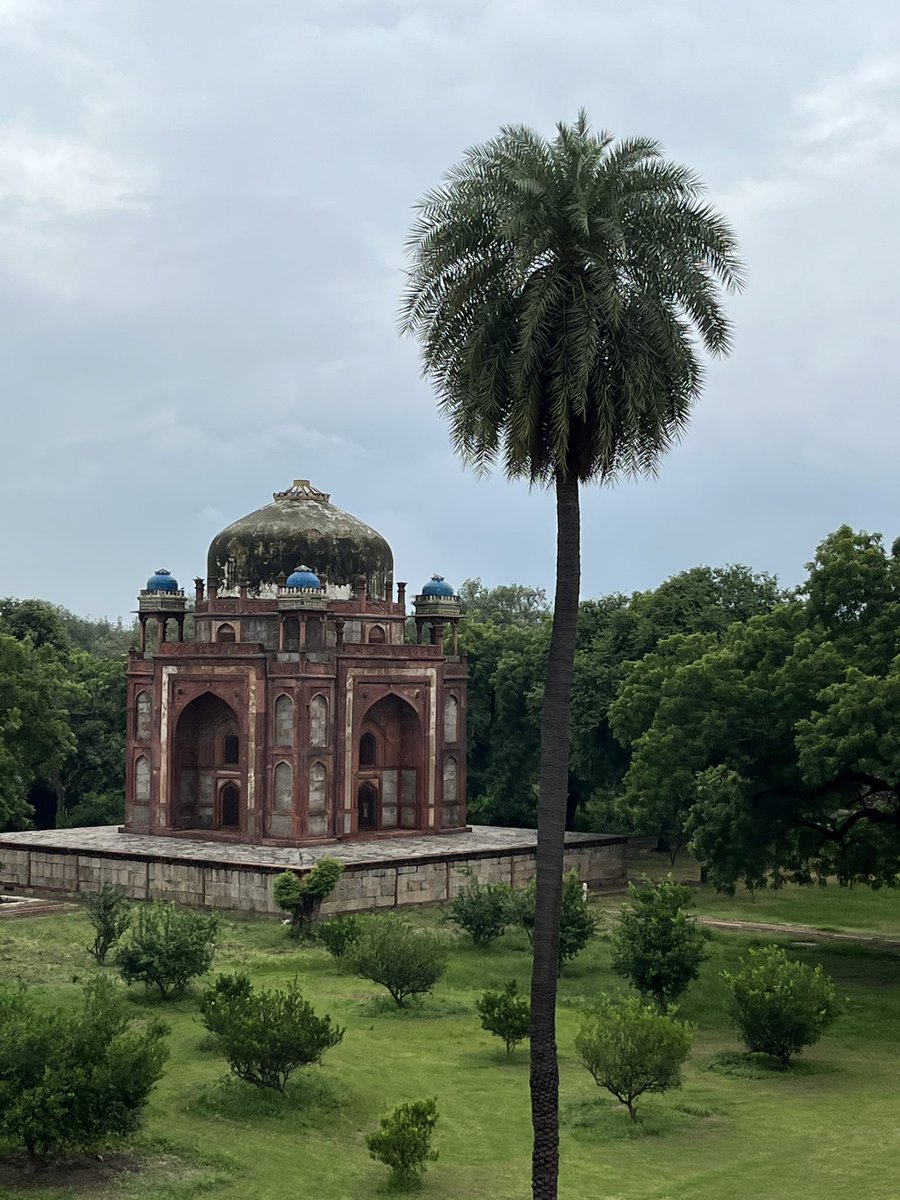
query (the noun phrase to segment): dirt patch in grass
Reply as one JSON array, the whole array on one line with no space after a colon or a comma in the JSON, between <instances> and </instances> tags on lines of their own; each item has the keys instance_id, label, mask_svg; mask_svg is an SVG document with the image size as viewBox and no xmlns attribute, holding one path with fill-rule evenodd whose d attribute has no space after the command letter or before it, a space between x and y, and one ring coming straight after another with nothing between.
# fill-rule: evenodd
<instances>
[{"instance_id":1,"label":"dirt patch in grass","mask_svg":"<svg viewBox=\"0 0 900 1200\"><path fill-rule=\"evenodd\" d=\"M134 1153L112 1153L108 1154L72 1157L51 1162L30 1172L26 1171L24 1158L0 1161L0 1196L38 1195L46 1200L57 1197L90 1196L98 1199L131 1194L131 1184L143 1183L164 1184L189 1184L204 1174L204 1168L188 1163L171 1153L140 1154Z\"/></svg>"}]
</instances>

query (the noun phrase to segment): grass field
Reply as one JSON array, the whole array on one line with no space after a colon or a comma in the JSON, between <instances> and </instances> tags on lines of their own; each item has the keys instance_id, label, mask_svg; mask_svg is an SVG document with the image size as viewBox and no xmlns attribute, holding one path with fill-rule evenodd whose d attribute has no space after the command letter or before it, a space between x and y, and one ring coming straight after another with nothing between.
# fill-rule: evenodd
<instances>
[{"instance_id":1,"label":"grass field","mask_svg":"<svg viewBox=\"0 0 900 1200\"><path fill-rule=\"evenodd\" d=\"M384 1194L386 1170L367 1156L363 1138L387 1109L406 1099L435 1095L440 1113L436 1142L441 1156L426 1177L422 1195L447 1200L523 1200L529 1193L528 1051L522 1045L508 1062L501 1044L480 1029L473 1003L483 988L513 976L526 988L529 959L524 939L510 933L489 951L475 951L459 938L447 974L430 998L411 1012L398 1012L374 985L340 974L323 950L295 948L275 921L240 920L222 925L216 967L247 970L258 983L273 984L298 976L310 1000L347 1027L343 1043L328 1053L323 1067L301 1072L286 1100L225 1079L226 1065L210 1048L189 999L161 1006L136 996L135 1012L164 1011L171 1024L171 1060L150 1106L142 1155L146 1169L92 1186L88 1194L118 1200L187 1200L192 1197L275 1200L364 1200ZM645 1101L641 1123L632 1128L623 1109L598 1089L572 1056L579 1004L603 990L622 987L608 970L608 949L601 939L567 968L561 984L559 1023L562 1124L561 1196L570 1200L743 1200L784 1197L794 1200L895 1200L900 1193L900 1150L895 1133L900 1095L899 957L895 953L828 943L794 948L807 961L821 961L837 981L846 1009L828 1036L804 1057L796 1073L723 1074L708 1068L713 1055L738 1048L723 1018L720 973L754 941L745 935L714 935L703 977L687 996L681 1012L699 1027L683 1090ZM80 914L0 923L0 969L62 997L94 968L84 951L88 928ZM67 1189L28 1189L34 1200L71 1195ZM21 1195L14 1182L8 1171L0 1177L0 1195ZM422 910L416 920L438 921L435 910Z\"/></svg>"},{"instance_id":2,"label":"grass field","mask_svg":"<svg viewBox=\"0 0 900 1200\"><path fill-rule=\"evenodd\" d=\"M778 890L768 889L751 894L741 887L733 897L725 896L708 887L698 888L695 897L696 912L710 917L751 922L789 923L812 926L824 930L877 935L900 938L900 889L884 888L876 891L860 886L848 888L831 883L827 886L786 886ZM672 869L666 856L647 850L629 850L627 866L629 875L634 878L645 874L658 879L670 871L676 877L695 881L700 873L696 861L686 854L680 855Z\"/></svg>"}]
</instances>

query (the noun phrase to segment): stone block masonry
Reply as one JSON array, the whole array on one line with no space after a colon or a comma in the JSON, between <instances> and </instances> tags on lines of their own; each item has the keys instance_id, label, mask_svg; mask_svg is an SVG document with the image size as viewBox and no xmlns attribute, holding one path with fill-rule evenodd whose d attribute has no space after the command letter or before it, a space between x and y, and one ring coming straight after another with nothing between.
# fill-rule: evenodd
<instances>
[{"instance_id":1,"label":"stone block masonry","mask_svg":"<svg viewBox=\"0 0 900 1200\"><path fill-rule=\"evenodd\" d=\"M328 856L340 859L346 869L334 894L323 908L323 913L360 912L446 902L463 887L469 870L483 883L506 882L518 890L527 886L535 872L535 831L482 826L444 836L357 839L296 849L125 833L113 826L0 834L0 890L12 893L50 895L70 898L110 883L135 900L160 899L194 907L264 914L280 913L272 898L272 877L282 870L309 871L318 859ZM593 890L625 886L625 837L572 833L566 835L565 865Z\"/></svg>"}]
</instances>

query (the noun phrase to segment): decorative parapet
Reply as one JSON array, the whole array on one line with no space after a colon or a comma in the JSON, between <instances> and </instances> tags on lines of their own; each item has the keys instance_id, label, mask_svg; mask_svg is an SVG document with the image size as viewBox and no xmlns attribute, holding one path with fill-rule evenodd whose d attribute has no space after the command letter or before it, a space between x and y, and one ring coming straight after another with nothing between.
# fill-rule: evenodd
<instances>
[{"instance_id":1,"label":"decorative parapet","mask_svg":"<svg viewBox=\"0 0 900 1200\"><path fill-rule=\"evenodd\" d=\"M152 591L144 590L138 595L139 613L162 613L183 614L186 609L186 600L184 591L170 592Z\"/></svg>"},{"instance_id":2,"label":"decorative parapet","mask_svg":"<svg viewBox=\"0 0 900 1200\"><path fill-rule=\"evenodd\" d=\"M279 588L277 596L277 607L279 612L287 612L308 610L319 611L325 610L328 605L327 597L322 589L315 589Z\"/></svg>"},{"instance_id":3,"label":"decorative parapet","mask_svg":"<svg viewBox=\"0 0 900 1200\"><path fill-rule=\"evenodd\" d=\"M449 618L460 617L462 611L458 596L443 596L419 595L414 598L414 607L416 616L420 617Z\"/></svg>"}]
</instances>

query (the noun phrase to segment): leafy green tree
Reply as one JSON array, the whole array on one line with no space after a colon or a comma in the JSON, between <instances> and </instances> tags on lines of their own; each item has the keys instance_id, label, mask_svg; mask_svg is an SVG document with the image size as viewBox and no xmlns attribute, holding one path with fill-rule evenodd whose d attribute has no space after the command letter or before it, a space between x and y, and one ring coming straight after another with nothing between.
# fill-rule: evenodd
<instances>
[{"instance_id":1,"label":"leafy green tree","mask_svg":"<svg viewBox=\"0 0 900 1200\"><path fill-rule=\"evenodd\" d=\"M100 1149L111 1138L129 1135L139 1127L150 1092L161 1075L167 1052L164 1042L168 1027L158 1021L135 1026L128 1003L107 978L97 975L84 987L79 1007L48 1007L44 998L8 984L0 984L0 1139L25 1148L30 1164L66 1152L81 1153Z\"/></svg>"},{"instance_id":2,"label":"leafy green tree","mask_svg":"<svg viewBox=\"0 0 900 1200\"><path fill-rule=\"evenodd\" d=\"M481 947L488 945L503 933L512 920L511 890L508 884L482 884L471 870L466 870L467 880L463 887L448 903L446 911L447 918L467 931L475 945Z\"/></svg>"},{"instance_id":3,"label":"leafy green tree","mask_svg":"<svg viewBox=\"0 0 900 1200\"><path fill-rule=\"evenodd\" d=\"M805 1047L816 1043L839 1012L834 984L819 965L812 967L787 957L783 949L774 944L748 951L748 956L736 972L722 972L729 994L728 1014L749 1051L771 1055L785 1070L791 1066L791 1058Z\"/></svg>"},{"instance_id":4,"label":"leafy green tree","mask_svg":"<svg viewBox=\"0 0 900 1200\"><path fill-rule=\"evenodd\" d=\"M560 973L567 962L578 955L595 935L597 927L596 917L586 902L581 882L574 869L565 875L563 882L558 944L558 960Z\"/></svg>"},{"instance_id":5,"label":"leafy green tree","mask_svg":"<svg viewBox=\"0 0 900 1200\"><path fill-rule=\"evenodd\" d=\"M583 889L576 872L571 871L563 878L558 943L558 973L562 972L565 963L582 951L596 932L597 925L595 916L583 899ZM528 887L513 894L513 915L515 922L523 927L534 946L536 894L535 880Z\"/></svg>"},{"instance_id":6,"label":"leafy green tree","mask_svg":"<svg viewBox=\"0 0 900 1200\"><path fill-rule=\"evenodd\" d=\"M693 1026L661 1013L632 996L618 999L606 998L585 1016L575 1040L575 1049L581 1063L599 1086L607 1090L626 1107L632 1120L637 1116L636 1101L646 1093L661 1093L681 1086L681 1068L690 1052L694 1031Z\"/></svg>"},{"instance_id":7,"label":"leafy green tree","mask_svg":"<svg viewBox=\"0 0 900 1200\"><path fill-rule=\"evenodd\" d=\"M538 812L537 895L532 995L531 1081L534 1134L533 1190L536 1200L556 1197L558 1170L558 1072L555 1036L557 949L568 778L569 710L576 644L580 566L580 485L587 482L611 483L624 474L650 474L686 425L703 376L697 346L719 355L729 349L730 330L721 305L721 287L738 288L741 270L728 224L700 199L701 185L695 173L663 159L660 144L646 137L615 142L608 133L593 134L583 112L573 126L560 125L552 142L524 127L506 127L491 141L473 149L423 201L410 240L411 264L403 327L420 339L425 369L435 383L456 450L479 470L501 462L506 475L554 488L557 508L557 574L552 631L542 706Z\"/></svg>"},{"instance_id":8,"label":"leafy green tree","mask_svg":"<svg viewBox=\"0 0 900 1200\"><path fill-rule=\"evenodd\" d=\"M674 807L714 885L731 892L740 880L752 888L837 877L840 882L895 885L900 864L900 686L900 561L885 551L880 535L857 533L844 526L821 542L799 595L767 613L728 627L721 635L675 635L631 669L610 712L614 731L631 749L631 762L625 781L627 803L657 817Z\"/></svg>"},{"instance_id":9,"label":"leafy green tree","mask_svg":"<svg viewBox=\"0 0 900 1200\"><path fill-rule=\"evenodd\" d=\"M361 935L345 955L348 968L359 976L384 986L399 1007L404 1007L409 997L428 993L443 974L447 966L448 951L444 940L432 932L415 928L394 913L374 917L367 922Z\"/></svg>"},{"instance_id":10,"label":"leafy green tree","mask_svg":"<svg viewBox=\"0 0 900 1200\"><path fill-rule=\"evenodd\" d=\"M0 823L20 825L34 817L33 807L44 822L51 821L55 810L58 825L113 823L123 818L125 665L123 653L112 656L113 639L102 656L82 649L69 630L78 625L80 641L92 644L85 631L103 623L86 622L41 600L0 600L0 637L11 640L0 653L0 760L8 767L0 784ZM3 793L18 796L17 815L4 811ZM21 678L32 685L22 700ZM4 697L12 712L3 719ZM18 643L18 651L10 650L11 643Z\"/></svg>"},{"instance_id":11,"label":"leafy green tree","mask_svg":"<svg viewBox=\"0 0 900 1200\"><path fill-rule=\"evenodd\" d=\"M381 1120L379 1130L366 1135L366 1145L372 1158L386 1164L391 1170L391 1179L394 1186L400 1190L414 1186L420 1181L429 1162L437 1161L438 1153L431 1145L433 1133L438 1117L436 1100L432 1098L401 1104Z\"/></svg>"},{"instance_id":12,"label":"leafy green tree","mask_svg":"<svg viewBox=\"0 0 900 1200\"><path fill-rule=\"evenodd\" d=\"M117 943L128 927L131 919L131 902L118 890L106 882L99 890L82 894L81 899L86 914L95 932L95 939L89 951L100 965L104 964L109 950Z\"/></svg>"},{"instance_id":13,"label":"leafy green tree","mask_svg":"<svg viewBox=\"0 0 900 1200\"><path fill-rule=\"evenodd\" d=\"M671 577L653 590L581 603L572 708L572 779L570 783L570 803L600 794L609 797L599 827L609 830L611 823L628 831L658 836L673 859L687 839L676 788L669 791L667 804L650 805L619 801L622 780L629 765L629 739L611 727L610 710L633 664L662 647L673 634L702 635L712 641L731 625L769 611L785 598L773 576L753 572L746 566L732 565L721 568L697 567Z\"/></svg>"},{"instance_id":14,"label":"leafy green tree","mask_svg":"<svg viewBox=\"0 0 900 1200\"><path fill-rule=\"evenodd\" d=\"M125 660L121 658L97 658L81 649L70 653L66 661L66 675L72 686L69 708L69 723L77 748L62 764L59 777L59 808L56 824L65 825L77 824L77 809L81 809L81 824L113 823L124 819L124 771L126 687ZM96 814L109 819L99 822L87 819Z\"/></svg>"},{"instance_id":15,"label":"leafy green tree","mask_svg":"<svg viewBox=\"0 0 900 1200\"><path fill-rule=\"evenodd\" d=\"M58 652L49 641L37 645L28 637L22 640L0 632L0 829L23 828L29 824L34 813L27 802L36 783L53 780L76 746L69 719L69 707L74 689L61 671Z\"/></svg>"},{"instance_id":16,"label":"leafy green tree","mask_svg":"<svg viewBox=\"0 0 900 1200\"><path fill-rule=\"evenodd\" d=\"M253 989L247 976L238 974L231 976L220 976L204 993L200 1002L201 1022L214 1036L234 1075L260 1088L269 1088L283 1092L290 1076L298 1068L320 1062L324 1053L343 1039L344 1030L332 1023L329 1016L319 1017L302 995L295 980L281 989Z\"/></svg>"},{"instance_id":17,"label":"leafy green tree","mask_svg":"<svg viewBox=\"0 0 900 1200\"><path fill-rule=\"evenodd\" d=\"M321 942L334 959L341 959L360 937L363 929L362 923L355 914L345 914L332 917L317 924L314 931L316 939Z\"/></svg>"},{"instance_id":18,"label":"leafy green tree","mask_svg":"<svg viewBox=\"0 0 900 1200\"><path fill-rule=\"evenodd\" d=\"M504 1041L508 1055L512 1053L516 1046L529 1036L530 1018L530 1004L528 998L519 994L515 980L508 980L501 992L486 991L476 1003L476 1008L481 1018L482 1027Z\"/></svg>"},{"instance_id":19,"label":"leafy green tree","mask_svg":"<svg viewBox=\"0 0 900 1200\"><path fill-rule=\"evenodd\" d=\"M491 624L496 627L512 627L517 629L542 628L549 625L551 612L544 589L534 588L519 584L502 585L489 588L484 586L479 578L465 580L458 590L458 594L464 614L469 621Z\"/></svg>"},{"instance_id":20,"label":"leafy green tree","mask_svg":"<svg viewBox=\"0 0 900 1200\"><path fill-rule=\"evenodd\" d=\"M53 605L45 601L34 599L21 600L8 597L0 599L0 632L21 642L28 642L36 648L48 647L58 652L67 652L71 647L69 636L59 612Z\"/></svg>"},{"instance_id":21,"label":"leafy green tree","mask_svg":"<svg viewBox=\"0 0 900 1200\"><path fill-rule=\"evenodd\" d=\"M469 680L467 705L469 806L471 818L488 823L532 827L536 824L536 785L539 762L539 735L540 705L549 639L549 622L543 621L533 627L474 622L468 619L461 624L460 650L468 656Z\"/></svg>"},{"instance_id":22,"label":"leafy green tree","mask_svg":"<svg viewBox=\"0 0 900 1200\"><path fill-rule=\"evenodd\" d=\"M121 977L127 984L142 983L148 988L156 988L163 999L182 994L191 980L204 974L211 968L215 953L214 939L218 928L218 918L189 910L180 910L172 903L154 901L148 904L137 905L127 941L120 946L116 954L116 961Z\"/></svg>"},{"instance_id":23,"label":"leafy green tree","mask_svg":"<svg viewBox=\"0 0 900 1200\"><path fill-rule=\"evenodd\" d=\"M309 872L302 876L290 871L282 872L275 876L273 883L273 895L278 906L291 914L290 935L296 938L310 931L316 919L322 904L336 888L344 869L343 865L339 860L325 856L317 862Z\"/></svg>"},{"instance_id":24,"label":"leafy green tree","mask_svg":"<svg viewBox=\"0 0 900 1200\"><path fill-rule=\"evenodd\" d=\"M629 980L644 997L651 997L664 1014L672 1002L677 999L698 976L705 954L705 935L686 908L693 903L693 893L689 887L668 878L658 883L644 882L641 886L629 885L629 902L622 905L617 926L612 936L612 970Z\"/></svg>"}]
</instances>

